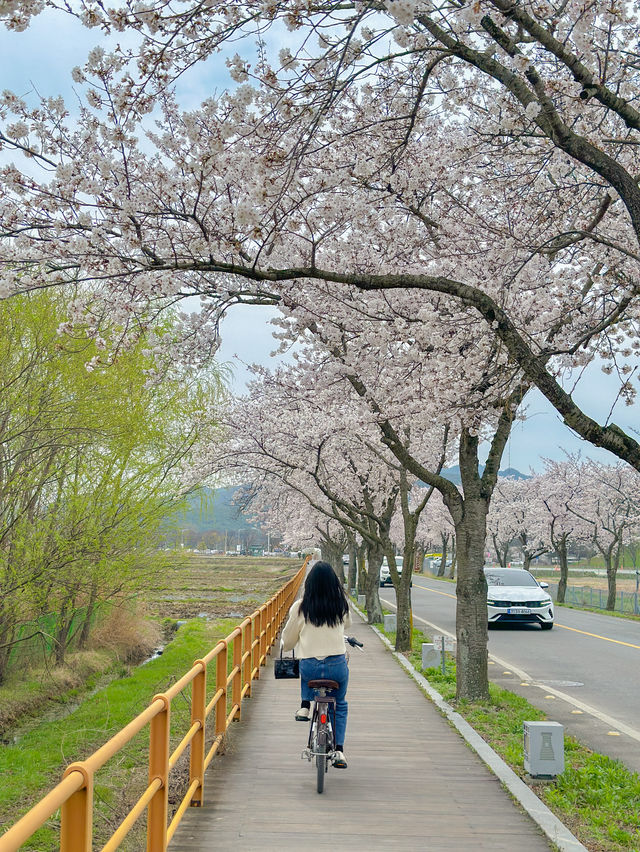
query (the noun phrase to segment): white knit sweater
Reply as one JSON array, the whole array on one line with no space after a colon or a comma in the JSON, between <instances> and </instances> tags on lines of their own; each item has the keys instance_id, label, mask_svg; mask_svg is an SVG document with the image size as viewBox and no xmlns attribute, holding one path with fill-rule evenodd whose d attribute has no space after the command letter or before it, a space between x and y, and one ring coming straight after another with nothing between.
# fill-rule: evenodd
<instances>
[{"instance_id":1,"label":"white knit sweater","mask_svg":"<svg viewBox=\"0 0 640 852\"><path fill-rule=\"evenodd\" d=\"M282 633L281 641L284 652L294 649L297 656L302 659L314 657L322 659L328 656L341 654L345 653L344 629L351 625L350 613L346 614L344 620L334 627L324 626L319 627L307 622L300 612L301 598L293 603L290 610L288 620Z\"/></svg>"}]
</instances>

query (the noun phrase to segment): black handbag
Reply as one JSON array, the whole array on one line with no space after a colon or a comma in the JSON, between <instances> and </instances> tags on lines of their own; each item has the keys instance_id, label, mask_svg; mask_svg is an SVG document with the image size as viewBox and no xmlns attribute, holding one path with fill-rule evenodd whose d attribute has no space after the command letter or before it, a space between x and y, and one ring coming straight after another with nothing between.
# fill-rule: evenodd
<instances>
[{"instance_id":1,"label":"black handbag","mask_svg":"<svg viewBox=\"0 0 640 852\"><path fill-rule=\"evenodd\" d=\"M294 651L292 657L282 657L282 651L281 649L279 658L275 659L274 664L274 675L276 679L295 679L299 678L299 659L295 657L295 653Z\"/></svg>"}]
</instances>

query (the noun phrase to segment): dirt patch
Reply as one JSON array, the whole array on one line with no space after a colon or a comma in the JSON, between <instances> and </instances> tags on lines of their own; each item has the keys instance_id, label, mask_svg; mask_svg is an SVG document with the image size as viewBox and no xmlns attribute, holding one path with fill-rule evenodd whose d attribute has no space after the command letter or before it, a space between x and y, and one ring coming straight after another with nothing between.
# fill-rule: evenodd
<instances>
[{"instance_id":1,"label":"dirt patch","mask_svg":"<svg viewBox=\"0 0 640 852\"><path fill-rule=\"evenodd\" d=\"M300 568L300 561L288 558L240 557L231 558L190 554L181 554L180 561L165 573L165 586L148 591L146 601L149 612L158 618L190 619L198 617L242 619L252 613L275 593Z\"/></svg>"}]
</instances>

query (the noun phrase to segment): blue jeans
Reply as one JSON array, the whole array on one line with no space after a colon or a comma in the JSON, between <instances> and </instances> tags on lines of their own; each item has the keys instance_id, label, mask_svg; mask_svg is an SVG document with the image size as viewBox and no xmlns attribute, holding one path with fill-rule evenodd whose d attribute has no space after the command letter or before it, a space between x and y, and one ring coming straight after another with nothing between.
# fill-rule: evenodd
<instances>
[{"instance_id":1,"label":"blue jeans","mask_svg":"<svg viewBox=\"0 0 640 852\"><path fill-rule=\"evenodd\" d=\"M330 679L336 681L339 685L338 690L331 690L326 693L336 698L335 741L337 745L344 745L347 721L348 707L346 697L349 675L348 665L344 654L325 657L325 659L311 658L302 658L299 665L301 682L301 700L314 701L314 690L308 686L308 681L316 679Z\"/></svg>"}]
</instances>

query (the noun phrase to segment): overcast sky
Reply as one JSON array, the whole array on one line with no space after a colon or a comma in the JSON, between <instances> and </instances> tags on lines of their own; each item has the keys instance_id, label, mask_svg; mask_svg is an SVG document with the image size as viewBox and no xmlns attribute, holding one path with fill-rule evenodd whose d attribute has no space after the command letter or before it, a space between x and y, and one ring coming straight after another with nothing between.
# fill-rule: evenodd
<instances>
[{"instance_id":1,"label":"overcast sky","mask_svg":"<svg viewBox=\"0 0 640 852\"><path fill-rule=\"evenodd\" d=\"M9 33L0 27L0 56L1 88L11 90L22 97L35 90L42 96L63 95L72 113L75 107L70 72L73 66L83 64L89 49L99 40L106 45L98 30L88 31L69 16L46 12L24 33ZM516 425L504 455L502 467L514 467L524 472L543 470L542 458L561 459L566 451L613 462L612 456L591 446L573 434L537 390L527 398L527 421ZM275 313L274 309L247 307L233 310L222 325L223 342L218 357L232 366L234 373L233 387L236 392L242 392L248 375L244 363L270 363L270 354L276 347L268 320ZM223 56L217 55L180 82L178 89L181 104L190 108L226 85L228 78ZM601 423L608 416L615 397L615 385L595 366L581 382L576 398L589 414ZM619 403L611 419L624 429L635 428L640 421L638 405L628 408Z\"/></svg>"}]
</instances>

